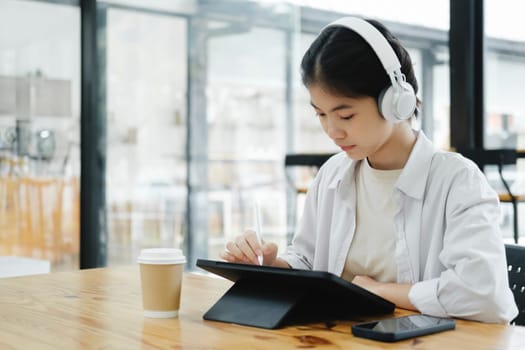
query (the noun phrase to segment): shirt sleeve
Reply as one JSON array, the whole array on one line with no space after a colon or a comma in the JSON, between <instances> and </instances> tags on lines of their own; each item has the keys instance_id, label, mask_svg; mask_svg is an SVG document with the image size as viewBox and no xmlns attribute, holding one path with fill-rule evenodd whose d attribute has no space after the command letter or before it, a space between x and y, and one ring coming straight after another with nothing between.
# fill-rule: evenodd
<instances>
[{"instance_id":1,"label":"shirt sleeve","mask_svg":"<svg viewBox=\"0 0 525 350\"><path fill-rule=\"evenodd\" d=\"M443 243L443 249L439 255L440 263L446 268L438 278L415 283L409 294L409 299L417 309L423 313L439 316L449 316L488 322L502 323L511 321L517 314L517 308L508 284L505 253L499 225L500 208L497 195L487 182L484 176L475 165L469 164L455 175L448 190L445 213L446 227Z\"/></svg>"}]
</instances>

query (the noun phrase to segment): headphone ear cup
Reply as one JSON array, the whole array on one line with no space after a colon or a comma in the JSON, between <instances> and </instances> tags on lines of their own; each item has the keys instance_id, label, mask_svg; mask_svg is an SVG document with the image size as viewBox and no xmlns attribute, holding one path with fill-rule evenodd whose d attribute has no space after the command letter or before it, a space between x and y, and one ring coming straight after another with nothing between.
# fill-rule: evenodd
<instances>
[{"instance_id":1,"label":"headphone ear cup","mask_svg":"<svg viewBox=\"0 0 525 350\"><path fill-rule=\"evenodd\" d=\"M401 121L395 116L394 109L394 97L395 93L394 88L390 85L381 91L378 98L378 107L379 111L384 118L386 120L390 122L396 123Z\"/></svg>"},{"instance_id":2,"label":"headphone ear cup","mask_svg":"<svg viewBox=\"0 0 525 350\"><path fill-rule=\"evenodd\" d=\"M378 107L380 112L386 120L395 123L397 123L410 118L413 114L416 108L417 100L412 85L406 82L402 82L401 85L400 92L396 93L395 89L391 85L382 90L378 98Z\"/></svg>"},{"instance_id":3,"label":"headphone ear cup","mask_svg":"<svg viewBox=\"0 0 525 350\"><path fill-rule=\"evenodd\" d=\"M416 108L417 103L417 99L413 88L411 84L404 81L400 83L402 88L396 101L395 100L396 110L396 117L402 120L405 120L409 118L413 115Z\"/></svg>"}]
</instances>

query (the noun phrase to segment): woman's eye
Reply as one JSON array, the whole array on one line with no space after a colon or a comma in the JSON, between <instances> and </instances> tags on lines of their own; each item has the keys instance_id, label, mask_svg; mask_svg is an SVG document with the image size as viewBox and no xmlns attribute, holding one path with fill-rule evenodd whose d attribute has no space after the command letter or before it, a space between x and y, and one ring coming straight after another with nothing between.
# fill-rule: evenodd
<instances>
[{"instance_id":1,"label":"woman's eye","mask_svg":"<svg viewBox=\"0 0 525 350\"><path fill-rule=\"evenodd\" d=\"M340 118L344 120L349 120L354 117L354 114L351 115L343 117Z\"/></svg>"},{"instance_id":2,"label":"woman's eye","mask_svg":"<svg viewBox=\"0 0 525 350\"><path fill-rule=\"evenodd\" d=\"M316 117L320 118L325 116L325 114L323 113L316 113Z\"/></svg>"}]
</instances>

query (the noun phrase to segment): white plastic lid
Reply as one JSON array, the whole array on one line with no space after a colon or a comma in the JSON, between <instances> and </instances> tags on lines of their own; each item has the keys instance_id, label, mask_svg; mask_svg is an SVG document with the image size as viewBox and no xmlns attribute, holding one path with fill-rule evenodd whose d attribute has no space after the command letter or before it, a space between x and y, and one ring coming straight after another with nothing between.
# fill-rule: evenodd
<instances>
[{"instance_id":1,"label":"white plastic lid","mask_svg":"<svg viewBox=\"0 0 525 350\"><path fill-rule=\"evenodd\" d=\"M142 249L138 258L138 263L153 264L181 264L186 263L185 257L180 249L170 248L152 248L148 249Z\"/></svg>"}]
</instances>

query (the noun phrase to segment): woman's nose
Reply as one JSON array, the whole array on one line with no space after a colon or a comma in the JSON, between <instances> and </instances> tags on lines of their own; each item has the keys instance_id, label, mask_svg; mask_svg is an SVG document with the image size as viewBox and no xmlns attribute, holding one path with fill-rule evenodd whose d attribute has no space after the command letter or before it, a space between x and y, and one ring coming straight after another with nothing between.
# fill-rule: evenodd
<instances>
[{"instance_id":1,"label":"woman's nose","mask_svg":"<svg viewBox=\"0 0 525 350\"><path fill-rule=\"evenodd\" d=\"M336 123L329 121L328 120L327 127L327 133L330 138L334 140L336 140L344 138L346 134L345 133L343 129L339 127Z\"/></svg>"}]
</instances>

